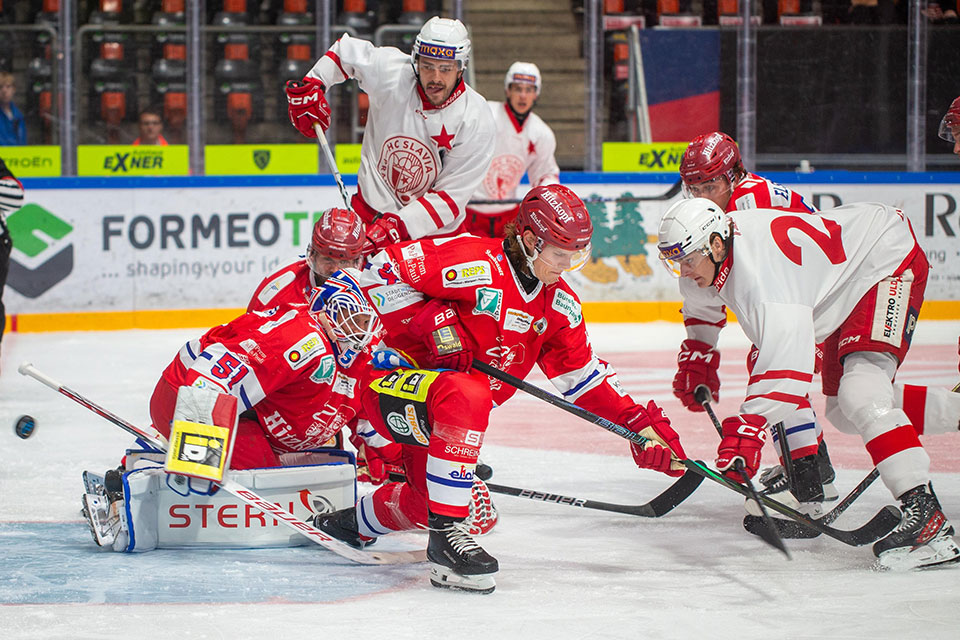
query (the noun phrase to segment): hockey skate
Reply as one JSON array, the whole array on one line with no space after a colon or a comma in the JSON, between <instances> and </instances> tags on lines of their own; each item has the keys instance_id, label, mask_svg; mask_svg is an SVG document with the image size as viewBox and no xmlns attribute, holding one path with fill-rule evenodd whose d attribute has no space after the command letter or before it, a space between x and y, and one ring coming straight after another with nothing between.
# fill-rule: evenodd
<instances>
[{"instance_id":1,"label":"hockey skate","mask_svg":"<svg viewBox=\"0 0 960 640\"><path fill-rule=\"evenodd\" d=\"M873 544L873 552L878 558L878 568L888 570L906 570L932 567L960 561L960 549L952 537L954 530L943 512L930 484L915 487L900 496L902 516L901 524L884 538Z\"/></svg>"},{"instance_id":2,"label":"hockey skate","mask_svg":"<svg viewBox=\"0 0 960 640\"><path fill-rule=\"evenodd\" d=\"M775 480L767 484L761 475L761 481L765 486L760 493L813 519L819 518L823 513L824 496L820 465L816 454L793 460L794 478L790 481L779 465L770 470L780 469L781 473ZM771 517L783 537L790 538L813 537L820 535L817 531L798 525L794 521ZM755 534L765 529L759 508L755 501L747 499L745 507L749 514L744 519L744 529Z\"/></svg>"},{"instance_id":3,"label":"hockey skate","mask_svg":"<svg viewBox=\"0 0 960 640\"><path fill-rule=\"evenodd\" d=\"M356 507L351 507L330 513L315 515L312 522L314 526L337 539L346 543L353 547L360 549L375 543L377 539L360 534L357 522Z\"/></svg>"},{"instance_id":4,"label":"hockey skate","mask_svg":"<svg viewBox=\"0 0 960 640\"><path fill-rule=\"evenodd\" d=\"M93 539L98 546L117 550L126 547L128 539L126 524L121 474L116 470L109 470L102 479L94 474L84 473L85 488L89 491L82 496L82 513L90 529Z\"/></svg>"},{"instance_id":5,"label":"hockey skate","mask_svg":"<svg viewBox=\"0 0 960 640\"><path fill-rule=\"evenodd\" d=\"M821 440L816 456L820 474L820 482L822 483L823 501L828 502L837 500L839 495L834 485L836 473L831 463L825 442ZM786 474L783 465L776 465L760 473L759 481L765 487L764 492L770 489L768 495L786 490Z\"/></svg>"},{"instance_id":6,"label":"hockey skate","mask_svg":"<svg viewBox=\"0 0 960 640\"><path fill-rule=\"evenodd\" d=\"M437 588L450 588L481 593L492 593L495 588L494 576L498 570L498 561L475 542L469 532L469 527L464 520L430 513L429 518L429 539L426 558L431 562L431 583Z\"/></svg>"}]
</instances>

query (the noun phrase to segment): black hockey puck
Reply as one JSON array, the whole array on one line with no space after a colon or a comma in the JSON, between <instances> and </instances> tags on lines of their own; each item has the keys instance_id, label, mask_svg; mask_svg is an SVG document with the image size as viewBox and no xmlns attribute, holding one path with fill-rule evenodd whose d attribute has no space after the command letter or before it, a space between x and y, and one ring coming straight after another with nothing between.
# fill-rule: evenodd
<instances>
[{"instance_id":1,"label":"black hockey puck","mask_svg":"<svg viewBox=\"0 0 960 640\"><path fill-rule=\"evenodd\" d=\"M17 436L22 439L27 439L33 434L36 424L35 419L29 415L24 415L19 417L14 426L14 431Z\"/></svg>"},{"instance_id":2,"label":"black hockey puck","mask_svg":"<svg viewBox=\"0 0 960 640\"><path fill-rule=\"evenodd\" d=\"M476 467L475 472L476 477L481 480L485 481L491 478L493 474L493 470L490 466L483 463L478 463Z\"/></svg>"}]
</instances>

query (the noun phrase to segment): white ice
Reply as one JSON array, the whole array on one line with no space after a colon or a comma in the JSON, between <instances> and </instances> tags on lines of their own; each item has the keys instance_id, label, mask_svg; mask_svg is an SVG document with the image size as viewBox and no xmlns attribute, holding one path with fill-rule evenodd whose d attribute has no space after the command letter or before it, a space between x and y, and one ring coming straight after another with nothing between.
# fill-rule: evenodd
<instances>
[{"instance_id":1,"label":"white ice","mask_svg":"<svg viewBox=\"0 0 960 640\"><path fill-rule=\"evenodd\" d=\"M709 481L665 518L650 519L494 495L502 522L482 543L501 563L496 592L488 597L432 589L424 565L383 568L353 565L318 547L236 551L163 551L134 555L98 552L79 516L82 470L114 467L131 437L88 410L15 371L22 361L31 361L45 373L129 421L147 424L147 400L160 371L195 330L11 334L4 336L0 382L0 488L0 638L451 638L839 638L960 638L960 567L902 574L874 572L870 547L852 548L828 538L788 541L792 562L741 529L742 499ZM517 397L495 412L483 456L495 469L494 482L610 502L639 504L659 493L671 480L634 467L623 442L534 399ZM711 459L710 427L687 437L684 426L706 420L671 403L672 360L683 329L678 325L592 325L591 332L597 351L637 365L623 376L627 389L667 405L692 457ZM943 345L934 355L905 365L903 373L943 387L956 378L956 340L960 323L920 322L915 345ZM960 434L929 438L932 453L942 451L932 477L947 515L960 523L960 467L956 463ZM734 381L723 390L732 411L743 388L745 343L733 328L726 332L723 377ZM879 481L834 524L840 528L858 527L892 498ZM842 496L868 472L870 462L862 453L841 466L837 484ZM38 426L32 439L19 440L11 427L20 414L34 415ZM849 443L828 426L828 440ZM423 534L404 534L416 544Z\"/></svg>"}]
</instances>

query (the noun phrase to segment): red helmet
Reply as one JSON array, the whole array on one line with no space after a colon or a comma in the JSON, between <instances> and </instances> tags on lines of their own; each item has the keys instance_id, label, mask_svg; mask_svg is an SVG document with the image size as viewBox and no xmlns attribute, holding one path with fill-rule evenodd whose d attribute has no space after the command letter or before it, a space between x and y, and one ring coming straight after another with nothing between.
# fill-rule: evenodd
<instances>
[{"instance_id":1,"label":"red helmet","mask_svg":"<svg viewBox=\"0 0 960 640\"><path fill-rule=\"evenodd\" d=\"M733 186L737 177L735 170L743 170L739 150L735 141L729 136L721 132L714 132L709 134L698 136L691 141L684 153L679 166L679 171L684 184L701 184L724 174Z\"/></svg>"},{"instance_id":2,"label":"red helmet","mask_svg":"<svg viewBox=\"0 0 960 640\"><path fill-rule=\"evenodd\" d=\"M336 259L351 260L359 257L365 240L364 228L361 218L352 210L340 208L332 208L323 212L319 220L315 224L311 241L311 249L320 254Z\"/></svg>"},{"instance_id":3,"label":"red helmet","mask_svg":"<svg viewBox=\"0 0 960 640\"><path fill-rule=\"evenodd\" d=\"M570 188L557 184L537 186L530 190L521 202L517 219L517 232L522 233L529 228L540 241L568 250L581 251L590 245L593 227L587 208L579 197Z\"/></svg>"},{"instance_id":4,"label":"red helmet","mask_svg":"<svg viewBox=\"0 0 960 640\"><path fill-rule=\"evenodd\" d=\"M939 129L939 137L950 142L956 142L953 130L960 128L960 96L954 100L941 122Z\"/></svg>"}]
</instances>

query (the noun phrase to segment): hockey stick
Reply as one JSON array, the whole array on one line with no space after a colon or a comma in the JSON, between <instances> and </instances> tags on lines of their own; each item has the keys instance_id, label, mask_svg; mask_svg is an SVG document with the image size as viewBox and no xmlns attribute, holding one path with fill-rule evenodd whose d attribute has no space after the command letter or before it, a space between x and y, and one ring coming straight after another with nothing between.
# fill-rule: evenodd
<instances>
[{"instance_id":1,"label":"hockey stick","mask_svg":"<svg viewBox=\"0 0 960 640\"><path fill-rule=\"evenodd\" d=\"M471 367L481 372L567 411L631 441L642 445L649 440L625 428L592 413L522 380L478 360L474 359ZM668 512L689 496L702 483L702 474L694 473L699 477L695 482L688 471L668 488L645 505L640 505L638 509L649 505L654 515L645 517L658 517ZM594 504L603 504L613 507L621 506L597 502ZM525 492L538 493L530 490L520 489L521 493ZM511 492L516 489L509 487L503 487ZM612 508L607 510L620 511ZM492 489L494 485L487 485ZM519 497L531 497L525 495Z\"/></svg>"},{"instance_id":2,"label":"hockey stick","mask_svg":"<svg viewBox=\"0 0 960 640\"><path fill-rule=\"evenodd\" d=\"M262 498L253 491L228 478L224 478L218 485L245 503L271 516L279 522L299 533L309 540L343 557L362 564L394 564L425 561L425 551L391 552L367 552L354 548L301 520L285 509ZM144 430L119 417L42 373L29 362L23 362L18 370L22 375L29 376L71 399L129 433L164 451L168 448L168 441L154 429Z\"/></svg>"},{"instance_id":3,"label":"hockey stick","mask_svg":"<svg viewBox=\"0 0 960 640\"><path fill-rule=\"evenodd\" d=\"M759 496L765 505L791 519L815 529L848 545L859 546L876 540L890 532L900 521L900 512L895 507L888 505L872 518L869 522L858 529L850 531L840 530L821 524L790 508L764 496ZM513 386L598 426L638 444L644 444L647 439L601 417L553 395L537 387L475 359L472 364L475 369L505 383ZM687 459L680 462L689 470L743 495L747 495L746 488L711 469L701 462Z\"/></svg>"},{"instance_id":4,"label":"hockey stick","mask_svg":"<svg viewBox=\"0 0 960 640\"><path fill-rule=\"evenodd\" d=\"M329 168L333 174L345 206L348 210L352 210L345 186L333 155L330 149L324 132L318 122L313 125L318 141L321 147Z\"/></svg>"},{"instance_id":5,"label":"hockey stick","mask_svg":"<svg viewBox=\"0 0 960 640\"><path fill-rule=\"evenodd\" d=\"M586 203L631 202L660 201L666 201L672 199L680 192L682 184L682 180L677 180L667 191L661 194L650 196L608 197L593 197L582 199ZM512 199L496 199L474 200L469 201L467 205L488 205L511 204L519 204L522 200L514 198Z\"/></svg>"},{"instance_id":6,"label":"hockey stick","mask_svg":"<svg viewBox=\"0 0 960 640\"><path fill-rule=\"evenodd\" d=\"M636 505L623 505L573 497L521 488L495 484L487 482L486 485L491 492L544 502L652 518L660 517L669 512L692 493L703 481L702 477L694 473L687 472L677 481L660 494L647 503Z\"/></svg>"},{"instance_id":7,"label":"hockey stick","mask_svg":"<svg viewBox=\"0 0 960 640\"><path fill-rule=\"evenodd\" d=\"M750 478L747 474L743 460L737 456L734 460L734 470L738 472L744 480L743 484L746 488L750 497L755 501L760 510L765 527L756 532L761 539L783 552L787 558L791 559L790 555L776 526L762 502ZM694 396L707 413L719 435L723 438L722 427L711 405L711 391L705 384L699 384L694 391Z\"/></svg>"}]
</instances>

